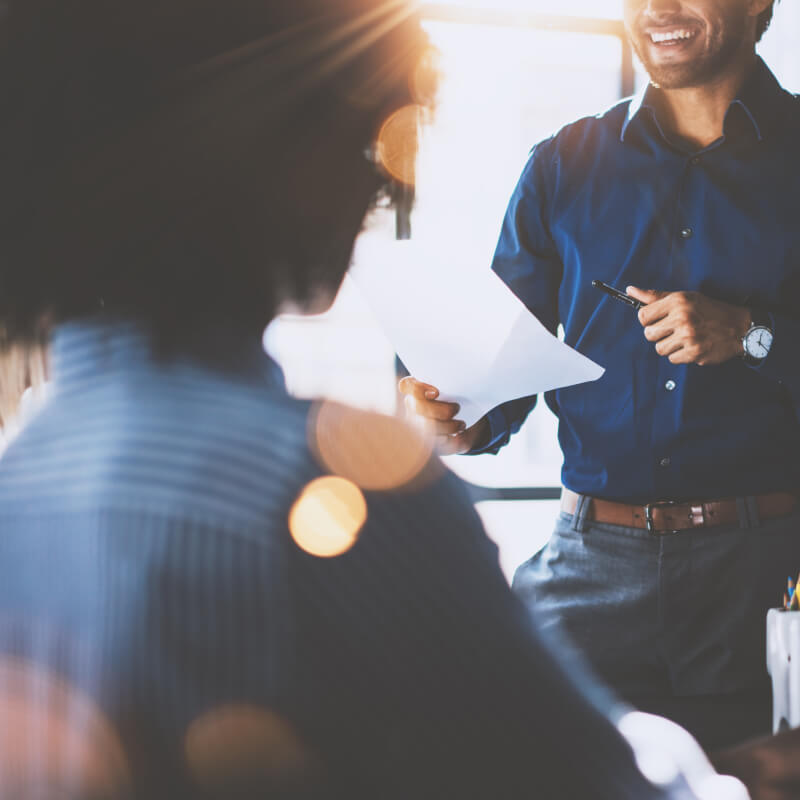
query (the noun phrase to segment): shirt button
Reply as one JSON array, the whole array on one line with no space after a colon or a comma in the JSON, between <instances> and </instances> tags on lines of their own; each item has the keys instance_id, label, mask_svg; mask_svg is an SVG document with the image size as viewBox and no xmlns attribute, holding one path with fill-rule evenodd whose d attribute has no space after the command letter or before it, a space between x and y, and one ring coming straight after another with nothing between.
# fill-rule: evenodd
<instances>
[{"instance_id":1,"label":"shirt button","mask_svg":"<svg viewBox=\"0 0 800 800\"><path fill-rule=\"evenodd\" d=\"M692 228L687 227L680 230L680 235L682 239L687 240L692 237L694 232Z\"/></svg>"},{"instance_id":2,"label":"shirt button","mask_svg":"<svg viewBox=\"0 0 800 800\"><path fill-rule=\"evenodd\" d=\"M667 457L660 459L659 466L663 468L667 468L671 466L671 459Z\"/></svg>"},{"instance_id":3,"label":"shirt button","mask_svg":"<svg viewBox=\"0 0 800 800\"><path fill-rule=\"evenodd\" d=\"M690 159L690 164L693 166L697 166L700 162L700 158L696 156Z\"/></svg>"},{"instance_id":4,"label":"shirt button","mask_svg":"<svg viewBox=\"0 0 800 800\"><path fill-rule=\"evenodd\" d=\"M675 390L677 386L676 382L673 380L668 380L665 385L665 389L669 392L671 392Z\"/></svg>"}]
</instances>

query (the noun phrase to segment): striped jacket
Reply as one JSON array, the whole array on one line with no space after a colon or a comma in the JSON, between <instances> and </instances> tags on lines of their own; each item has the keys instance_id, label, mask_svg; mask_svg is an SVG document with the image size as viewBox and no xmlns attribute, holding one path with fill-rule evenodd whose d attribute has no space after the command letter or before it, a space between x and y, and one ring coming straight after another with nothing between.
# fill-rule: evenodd
<instances>
[{"instance_id":1,"label":"striped jacket","mask_svg":"<svg viewBox=\"0 0 800 800\"><path fill-rule=\"evenodd\" d=\"M52 390L46 403L0 459L0 698L41 708L49 726L58 711L71 727L70 744L102 733L114 742L96 745L103 768L113 768L117 791L145 797L237 796L236 791L264 797L419 798L644 798L660 796L637 772L629 749L608 719L614 705L574 665L554 658L503 580L495 553L460 483L420 449L423 444L393 420L289 398L278 369L259 348L209 335L208 359L162 357L137 324L96 319L59 327L52 345ZM43 780L44 728L31 733L19 781ZM321 544L302 538L304 525L314 535L330 523L335 529ZM307 491L332 477L335 481L316 499ZM334 540L352 523L351 537L340 548ZM7 720L0 743L14 737ZM61 692L79 700L55 702Z\"/></svg>"}]
</instances>

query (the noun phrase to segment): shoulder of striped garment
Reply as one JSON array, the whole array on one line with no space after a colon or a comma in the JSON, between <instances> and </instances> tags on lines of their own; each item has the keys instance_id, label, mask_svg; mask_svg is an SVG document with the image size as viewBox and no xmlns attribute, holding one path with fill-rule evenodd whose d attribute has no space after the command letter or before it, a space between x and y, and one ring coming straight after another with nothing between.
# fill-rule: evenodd
<instances>
[{"instance_id":1,"label":"shoulder of striped garment","mask_svg":"<svg viewBox=\"0 0 800 800\"><path fill-rule=\"evenodd\" d=\"M218 375L117 376L65 396L54 395L0 459L0 517L101 509L126 509L242 524L258 524L284 510L302 485L319 473L308 448L306 429L310 404L290 398L280 389L267 385L241 383Z\"/></svg>"}]
</instances>

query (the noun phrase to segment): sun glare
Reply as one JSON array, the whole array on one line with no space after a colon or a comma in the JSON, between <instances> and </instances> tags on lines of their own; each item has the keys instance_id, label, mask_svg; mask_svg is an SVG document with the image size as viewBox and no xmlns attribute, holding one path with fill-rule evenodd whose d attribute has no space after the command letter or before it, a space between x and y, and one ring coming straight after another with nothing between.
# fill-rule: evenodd
<instances>
[{"instance_id":1,"label":"sun glare","mask_svg":"<svg viewBox=\"0 0 800 800\"><path fill-rule=\"evenodd\" d=\"M622 17L622 8L623 0L441 0L435 3L424 3L423 6L428 5L446 6L455 8L482 9L490 9L500 11L519 11L529 13L561 15L571 15L589 17L618 18Z\"/></svg>"}]
</instances>

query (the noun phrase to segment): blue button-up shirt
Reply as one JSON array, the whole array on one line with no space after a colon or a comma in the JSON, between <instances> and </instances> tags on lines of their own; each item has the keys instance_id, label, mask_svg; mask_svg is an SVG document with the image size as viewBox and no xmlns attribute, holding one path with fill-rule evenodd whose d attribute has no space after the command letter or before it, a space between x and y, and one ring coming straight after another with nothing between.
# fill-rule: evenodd
<instances>
[{"instance_id":1,"label":"blue button-up shirt","mask_svg":"<svg viewBox=\"0 0 800 800\"><path fill-rule=\"evenodd\" d=\"M783 90L760 59L727 114L723 136L701 151L689 152L664 129L651 102L650 89L600 115L579 120L535 147L508 208L492 268L553 333L562 323L566 342L607 369L599 381L548 393L545 400L559 418L559 437L564 456L563 483L576 492L627 501L745 495L800 487L800 430L797 414L800 397L800 157L800 100ZM629 285L668 291L695 291L733 304L754 306L767 312L776 337L770 355L755 369L738 358L718 366L673 365L648 342L633 310L592 288L594 278L622 288ZM483 452L496 452L518 430L536 401L533 397L507 403L489 414L492 439Z\"/></svg>"}]
</instances>

